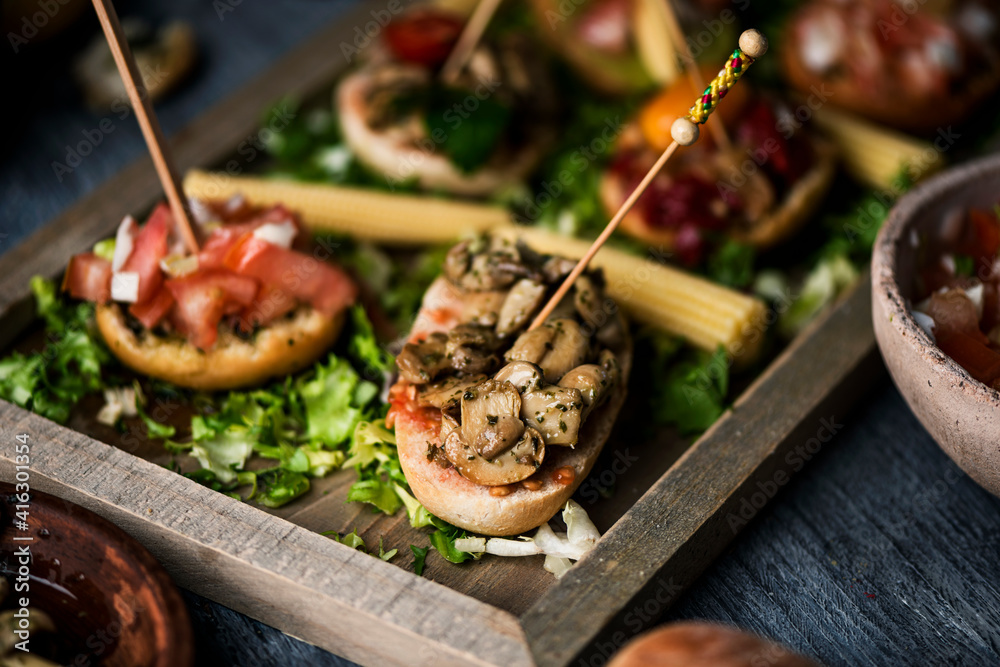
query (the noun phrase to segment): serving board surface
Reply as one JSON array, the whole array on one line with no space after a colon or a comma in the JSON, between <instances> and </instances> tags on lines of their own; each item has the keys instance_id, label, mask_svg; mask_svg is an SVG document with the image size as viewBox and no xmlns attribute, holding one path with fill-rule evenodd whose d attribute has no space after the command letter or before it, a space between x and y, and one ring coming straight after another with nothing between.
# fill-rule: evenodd
<instances>
[{"instance_id":1,"label":"serving board surface","mask_svg":"<svg viewBox=\"0 0 1000 667\"><path fill-rule=\"evenodd\" d=\"M230 499L164 468L172 459L159 442L136 436L138 424L130 424L124 435L93 420L101 400L85 402L65 428L0 401L0 435L5 443L21 432L31 435L33 486L79 503L111 519L143 542L166 566L181 585L309 641L365 664L442 664L565 665L609 644L619 645L638 629L628 613L651 598L661 613L734 537L741 525L730 518L758 483L784 470L787 453L813 435L827 410L843 414L858 393L839 391L876 370L867 283L863 283L796 340L742 395L716 425L693 445L668 430L646 439L635 436L641 417L634 402L627 405L615 433L577 497L606 534L595 550L559 582L541 568L542 558L494 559L456 566L429 555L424 578L414 576L408 544L427 545L426 535L410 528L403 511L390 518L344 500L355 473L343 470L315 483L308 495L281 509L269 510ZM0 347L31 334L32 307L27 288L30 275L58 275L70 256L110 233L125 214L146 210L161 196L151 162L141 159L0 259ZM329 53L368 12L367 6L319 35L172 139L180 168L217 166L229 158L239 141L257 127L260 110L284 94L306 97L327 89L345 63ZM401 553L390 565L316 534L321 531L349 532L356 528L370 546L380 541ZM0 480L13 478L13 448L0 449ZM171 420L185 424L187 408L176 404ZM608 499L597 493L596 483L616 489ZM642 627L659 615L645 614Z\"/></svg>"}]
</instances>

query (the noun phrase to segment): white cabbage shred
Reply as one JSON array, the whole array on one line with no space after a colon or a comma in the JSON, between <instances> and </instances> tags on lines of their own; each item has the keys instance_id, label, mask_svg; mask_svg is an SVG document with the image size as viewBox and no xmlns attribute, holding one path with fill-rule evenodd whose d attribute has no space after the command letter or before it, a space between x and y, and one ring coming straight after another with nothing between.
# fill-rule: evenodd
<instances>
[{"instance_id":1,"label":"white cabbage shred","mask_svg":"<svg viewBox=\"0 0 1000 667\"><path fill-rule=\"evenodd\" d=\"M136 405L137 397L135 389L131 386L127 387L109 388L104 389L105 404L98 413L97 418L99 423L114 426L121 417L133 417L138 414Z\"/></svg>"},{"instance_id":2,"label":"white cabbage shred","mask_svg":"<svg viewBox=\"0 0 1000 667\"><path fill-rule=\"evenodd\" d=\"M562 512L562 518L567 527L567 533L557 532L548 524L541 525L533 537L522 537L518 539L473 537L457 539L454 544L457 550L474 554L489 553L495 555L512 557L544 554L546 557L544 566L545 570L553 573L558 578L565 574L574 562L579 560L595 546L600 537L600 533L583 508L573 500L569 500Z\"/></svg>"}]
</instances>

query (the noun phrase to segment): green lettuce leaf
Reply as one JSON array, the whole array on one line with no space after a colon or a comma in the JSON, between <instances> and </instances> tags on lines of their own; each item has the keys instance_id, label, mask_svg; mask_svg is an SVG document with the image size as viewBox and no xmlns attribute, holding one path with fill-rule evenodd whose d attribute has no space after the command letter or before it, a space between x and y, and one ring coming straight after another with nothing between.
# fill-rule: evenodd
<instances>
[{"instance_id":1,"label":"green lettuce leaf","mask_svg":"<svg viewBox=\"0 0 1000 667\"><path fill-rule=\"evenodd\" d=\"M312 442L335 446L345 442L351 435L357 423L362 419L364 406L377 395L378 387L372 383L362 380L348 362L331 355L327 363L317 365L314 378L297 381L295 388L301 396L307 421L306 437Z\"/></svg>"}]
</instances>

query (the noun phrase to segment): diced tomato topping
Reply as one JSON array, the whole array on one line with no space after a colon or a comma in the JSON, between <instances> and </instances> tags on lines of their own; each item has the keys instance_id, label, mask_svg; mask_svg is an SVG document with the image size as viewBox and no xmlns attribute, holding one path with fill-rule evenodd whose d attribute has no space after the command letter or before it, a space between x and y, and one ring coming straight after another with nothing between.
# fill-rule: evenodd
<instances>
[{"instance_id":1,"label":"diced tomato topping","mask_svg":"<svg viewBox=\"0 0 1000 667\"><path fill-rule=\"evenodd\" d=\"M296 242L304 239L305 235L301 224L295 215L282 205L276 205L245 221L226 224L214 229L202 245L198 255L200 268L222 268L227 254L241 237L245 234L253 231L265 224L271 223L292 222L297 227Z\"/></svg>"},{"instance_id":2,"label":"diced tomato topping","mask_svg":"<svg viewBox=\"0 0 1000 667\"><path fill-rule=\"evenodd\" d=\"M74 298L101 303L111 300L111 280L112 274L111 263L91 252L74 255L70 260L65 273L62 288Z\"/></svg>"},{"instance_id":3,"label":"diced tomato topping","mask_svg":"<svg viewBox=\"0 0 1000 667\"><path fill-rule=\"evenodd\" d=\"M963 333L956 333L939 337L938 344L941 349L966 370L976 379L985 384L990 385L1000 377L1000 354L976 338Z\"/></svg>"},{"instance_id":4,"label":"diced tomato topping","mask_svg":"<svg viewBox=\"0 0 1000 667\"><path fill-rule=\"evenodd\" d=\"M167 314L175 302L174 298L170 290L164 284L152 298L145 302L132 304L129 308L129 312L137 319L148 329L154 328Z\"/></svg>"},{"instance_id":5,"label":"diced tomato topping","mask_svg":"<svg viewBox=\"0 0 1000 667\"><path fill-rule=\"evenodd\" d=\"M138 298L135 303L142 304L154 297L158 291L163 281L163 274L158 262L167 254L169 233L174 224L172 215L167 204L160 204L154 211L147 222L137 233L132 251L122 268L122 272L135 272L139 274Z\"/></svg>"},{"instance_id":6,"label":"diced tomato topping","mask_svg":"<svg viewBox=\"0 0 1000 667\"><path fill-rule=\"evenodd\" d=\"M178 330L187 337L190 343L204 350L211 348L217 339L219 323L225 315L238 313L251 304L257 292L257 283L254 279L225 270L214 269L197 272L180 278L166 280L165 285L177 302L171 313L171 321Z\"/></svg>"},{"instance_id":7,"label":"diced tomato topping","mask_svg":"<svg viewBox=\"0 0 1000 667\"><path fill-rule=\"evenodd\" d=\"M282 317L293 310L297 303L295 297L287 291L275 285L262 284L252 304L248 306L241 312L239 323L241 328L245 331L252 331L255 326L263 326Z\"/></svg>"},{"instance_id":8,"label":"diced tomato topping","mask_svg":"<svg viewBox=\"0 0 1000 667\"><path fill-rule=\"evenodd\" d=\"M328 316L332 316L353 303L357 295L357 288L348 276L341 270L297 251L285 249L257 238L246 233L227 255L225 262L226 267L239 274L252 277L263 283L277 286Z\"/></svg>"},{"instance_id":9,"label":"diced tomato topping","mask_svg":"<svg viewBox=\"0 0 1000 667\"><path fill-rule=\"evenodd\" d=\"M429 9L417 9L406 13L406 15L393 19L384 29L385 40L389 48L397 58L409 62L429 66L441 65L448 57L464 26L463 21L450 13Z\"/></svg>"},{"instance_id":10,"label":"diced tomato topping","mask_svg":"<svg viewBox=\"0 0 1000 667\"><path fill-rule=\"evenodd\" d=\"M975 261L974 270L976 275L988 276L991 272L993 263L1000 248L1000 220L994 212L977 209L969 210L968 224L964 237L958 247L958 252L972 257Z\"/></svg>"},{"instance_id":11,"label":"diced tomato topping","mask_svg":"<svg viewBox=\"0 0 1000 667\"><path fill-rule=\"evenodd\" d=\"M976 307L962 289L951 289L945 292L937 292L932 295L927 306L926 312L935 322L934 331L935 337L942 338L957 334L963 334L981 342L984 346L987 342L986 336L979 330L979 316Z\"/></svg>"}]
</instances>

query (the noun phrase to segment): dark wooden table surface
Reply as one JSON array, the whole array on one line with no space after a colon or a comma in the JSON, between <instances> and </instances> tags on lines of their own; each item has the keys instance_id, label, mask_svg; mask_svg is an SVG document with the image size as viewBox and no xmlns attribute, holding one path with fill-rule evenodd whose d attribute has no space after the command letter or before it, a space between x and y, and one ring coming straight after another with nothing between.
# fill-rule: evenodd
<instances>
[{"instance_id":1,"label":"dark wooden table surface","mask_svg":"<svg viewBox=\"0 0 1000 667\"><path fill-rule=\"evenodd\" d=\"M761 511L746 510L750 521L731 549L665 614L655 607L636 611L667 621L691 618L719 620L777 639L829 665L1000 665L1000 501L976 486L937 448L887 379L856 390L868 397L854 413L828 417L843 427L784 489L776 489L774 501ZM6 132L0 165L0 253L144 152L135 122L85 111L64 69L49 65L41 50L18 54L11 63L47 75L46 85L36 85L10 111L22 130ZM194 23L204 58L198 72L184 88L158 106L166 132L175 132L206 106L226 95L320 26L342 14L351 1L291 0L263 3L232 0L122 2L122 12L158 20L176 16ZM348 662L194 594L185 592L197 640L198 665L249 665L281 664L344 665ZM58 180L53 167L105 117L115 125L71 173ZM333 44L330 57L340 57Z\"/></svg>"}]
</instances>

